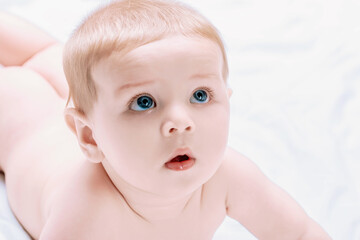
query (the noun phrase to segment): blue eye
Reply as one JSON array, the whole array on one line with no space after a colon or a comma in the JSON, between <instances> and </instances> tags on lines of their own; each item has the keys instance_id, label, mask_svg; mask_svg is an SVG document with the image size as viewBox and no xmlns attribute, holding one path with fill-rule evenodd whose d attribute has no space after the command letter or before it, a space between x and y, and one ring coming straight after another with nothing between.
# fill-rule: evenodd
<instances>
[{"instance_id":1,"label":"blue eye","mask_svg":"<svg viewBox=\"0 0 360 240\"><path fill-rule=\"evenodd\" d=\"M190 102L193 103L207 103L209 100L207 92L204 90L197 90L190 99Z\"/></svg>"},{"instance_id":2,"label":"blue eye","mask_svg":"<svg viewBox=\"0 0 360 240\"><path fill-rule=\"evenodd\" d=\"M138 111L144 111L154 107L155 105L155 104L151 97L147 96L140 96L131 103L130 108L131 110Z\"/></svg>"}]
</instances>

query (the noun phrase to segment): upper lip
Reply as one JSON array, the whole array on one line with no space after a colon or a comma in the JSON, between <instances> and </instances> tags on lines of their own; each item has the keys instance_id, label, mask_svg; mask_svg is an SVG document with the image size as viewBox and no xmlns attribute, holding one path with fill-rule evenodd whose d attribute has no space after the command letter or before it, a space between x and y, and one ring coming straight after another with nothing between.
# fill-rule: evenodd
<instances>
[{"instance_id":1,"label":"upper lip","mask_svg":"<svg viewBox=\"0 0 360 240\"><path fill-rule=\"evenodd\" d=\"M178 148L174 151L170 157L169 156L168 162L172 160L173 159L178 156L186 155L190 158L188 159L195 159L190 149L191 148L186 147L184 148Z\"/></svg>"}]
</instances>

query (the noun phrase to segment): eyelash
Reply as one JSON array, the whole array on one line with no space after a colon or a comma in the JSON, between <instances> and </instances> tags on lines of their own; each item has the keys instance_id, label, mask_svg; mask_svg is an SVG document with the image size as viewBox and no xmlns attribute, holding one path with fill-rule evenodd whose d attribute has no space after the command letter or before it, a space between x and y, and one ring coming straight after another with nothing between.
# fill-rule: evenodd
<instances>
[{"instance_id":1,"label":"eyelash","mask_svg":"<svg viewBox=\"0 0 360 240\"><path fill-rule=\"evenodd\" d=\"M193 95L196 91L200 90L204 90L209 94L208 98L209 96L209 102L213 99L214 95L214 91L211 89L205 86L204 86L197 88L193 93Z\"/></svg>"},{"instance_id":2,"label":"eyelash","mask_svg":"<svg viewBox=\"0 0 360 240\"><path fill-rule=\"evenodd\" d=\"M141 96L148 96L152 98L153 98L150 94L146 93L141 93L136 95L130 99L127 105L128 109L130 109L131 105L135 100Z\"/></svg>"},{"instance_id":3,"label":"eyelash","mask_svg":"<svg viewBox=\"0 0 360 240\"><path fill-rule=\"evenodd\" d=\"M195 90L194 90L192 94L194 94L196 91L201 90L205 90L209 95L208 97L210 98L208 102L209 102L213 99L214 95L214 91L211 89L207 87L203 86L201 87L200 87ZM130 109L131 105L135 100L141 96L148 96L154 99L150 94L143 92L145 93L140 93L131 98L127 104L128 109ZM156 106L156 101L155 104Z\"/></svg>"}]
</instances>

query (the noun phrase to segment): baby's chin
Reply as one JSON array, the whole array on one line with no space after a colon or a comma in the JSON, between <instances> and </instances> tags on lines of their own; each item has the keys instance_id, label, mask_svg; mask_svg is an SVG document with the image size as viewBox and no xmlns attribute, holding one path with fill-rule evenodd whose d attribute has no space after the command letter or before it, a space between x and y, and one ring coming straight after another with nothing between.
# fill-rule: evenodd
<instances>
[{"instance_id":1,"label":"baby's chin","mask_svg":"<svg viewBox=\"0 0 360 240\"><path fill-rule=\"evenodd\" d=\"M128 169L126 170L120 166L116 166L110 170L111 178L117 175L114 180L116 185L121 193L123 187L131 191L131 189L140 194L147 194L169 198L172 197L184 196L192 193L200 188L208 181L213 177L221 164L219 154L216 156L199 158L193 157L195 158L190 167L180 170L169 169L166 165L167 162L164 162L160 165L155 166L151 169L137 169L136 174L130 174L135 172L135 170L131 171ZM184 160L185 164L190 164L186 162L189 159L175 159L174 161Z\"/></svg>"},{"instance_id":2,"label":"baby's chin","mask_svg":"<svg viewBox=\"0 0 360 240\"><path fill-rule=\"evenodd\" d=\"M215 171L205 171L199 168L197 169L195 165L192 169L185 172L176 172L169 170L171 174L168 178L160 183L162 187L153 187L153 191L160 195L169 197L174 196L187 195L192 193L200 188L213 176Z\"/></svg>"}]
</instances>

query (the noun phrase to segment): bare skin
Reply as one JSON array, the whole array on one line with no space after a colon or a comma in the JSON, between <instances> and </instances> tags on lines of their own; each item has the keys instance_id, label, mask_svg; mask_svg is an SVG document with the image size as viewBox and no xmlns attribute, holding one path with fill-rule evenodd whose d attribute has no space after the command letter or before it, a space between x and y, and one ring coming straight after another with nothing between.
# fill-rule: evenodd
<instances>
[{"instance_id":1,"label":"bare skin","mask_svg":"<svg viewBox=\"0 0 360 240\"><path fill-rule=\"evenodd\" d=\"M109 71L125 60L115 55L101 62L94 69L93 76L100 86L100 95L93 112L86 117L70 108L65 111L67 127L64 120L65 99L67 86L63 76L42 74L50 69L48 50L59 49L50 54L51 58L59 57L60 46L51 44L35 54L31 55L22 67L7 67L0 70L0 116L6 116L0 119L0 167L5 173L8 195L11 207L20 222L34 239L210 239L226 215L236 219L260 239L330 239L319 225L312 221L291 197L267 179L255 165L239 153L226 146L226 134L220 137L213 126L200 125L206 112L226 113L228 109L228 99L231 94L220 77L213 79L210 87L217 89L213 101L206 105L188 104L188 96L172 94L166 97L170 102L160 103L163 95L172 91L185 93L193 87L195 80L178 85L178 77L191 75L201 67L190 61L202 55L211 69L221 70L221 55L217 46L205 39L187 39L176 37L159 41L134 50L127 57L135 61L138 54L149 56L148 60L128 67L129 72ZM147 110L147 117L138 118L125 108L110 105L116 102L109 97L121 81L121 77L134 76L140 79L138 68L142 67L144 75L159 74L148 71L166 66L166 71L161 71L161 75L154 75L155 82L170 78L172 82L159 82L165 89L155 99L159 98L157 108ZM196 159L192 168L182 171L174 171L166 167L167 155L185 144L191 148ZM123 143L116 131L124 132L131 128L151 137L154 145L145 146L141 151L147 154L138 158L132 150L125 155L121 155L141 138L132 140L129 134ZM160 124L158 133L152 132L153 128L143 128L140 122L144 120ZM120 109L119 116L105 114L108 109ZM220 118L215 122L227 121L227 114L214 114ZM207 139L208 152L196 138ZM103 82L101 78L108 79L120 79L119 82ZM182 46L193 51L179 51L175 46ZM159 114L154 116L159 106L167 106ZM148 92L152 91L150 86L141 86ZM123 171L125 167L139 171ZM160 145L155 143L157 139L164 142ZM209 126L216 132L207 132ZM164 53L155 58L154 53ZM32 59L36 59L36 64L30 64ZM151 151L156 153L152 158ZM155 84L153 89L159 89ZM145 162L145 156L150 156Z\"/></svg>"}]
</instances>

